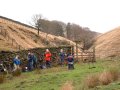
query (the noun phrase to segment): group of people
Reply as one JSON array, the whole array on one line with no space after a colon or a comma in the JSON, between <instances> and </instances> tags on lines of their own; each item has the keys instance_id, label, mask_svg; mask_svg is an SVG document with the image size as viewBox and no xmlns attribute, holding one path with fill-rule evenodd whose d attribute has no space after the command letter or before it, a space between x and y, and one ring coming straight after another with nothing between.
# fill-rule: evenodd
<instances>
[{"instance_id":1,"label":"group of people","mask_svg":"<svg viewBox=\"0 0 120 90\"><path fill-rule=\"evenodd\" d=\"M74 56L70 53L66 54L63 49L61 49L59 54L59 58L61 66L64 66L65 59L66 59L68 66L68 68L69 70L74 69ZM34 53L30 52L29 51L27 58L27 62L28 60L27 65L25 68L27 71L31 71L35 69L36 68L38 68L37 64L38 66L38 60ZM51 59L52 55L52 53L48 50L50 49L46 49L45 54L44 52L44 57L45 65L43 65L41 66L42 70L44 68L51 68L52 58ZM16 56L13 60L14 67L13 71L18 70L16 69L20 69L21 60L20 60L18 55L16 55Z\"/></svg>"}]
</instances>

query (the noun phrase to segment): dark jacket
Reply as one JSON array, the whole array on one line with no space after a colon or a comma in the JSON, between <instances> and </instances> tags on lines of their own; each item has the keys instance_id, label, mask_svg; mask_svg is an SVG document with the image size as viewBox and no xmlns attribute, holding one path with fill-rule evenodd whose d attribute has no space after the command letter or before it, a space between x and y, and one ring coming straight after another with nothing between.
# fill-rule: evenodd
<instances>
[{"instance_id":1,"label":"dark jacket","mask_svg":"<svg viewBox=\"0 0 120 90\"><path fill-rule=\"evenodd\" d=\"M74 60L73 56L69 54L70 55L66 55L68 56L67 59L68 62L74 62Z\"/></svg>"},{"instance_id":2,"label":"dark jacket","mask_svg":"<svg viewBox=\"0 0 120 90\"><path fill-rule=\"evenodd\" d=\"M28 55L28 62L33 62L34 56L30 55Z\"/></svg>"},{"instance_id":3,"label":"dark jacket","mask_svg":"<svg viewBox=\"0 0 120 90\"><path fill-rule=\"evenodd\" d=\"M60 59L64 60L65 56L65 53L64 52L60 52L59 56L60 54Z\"/></svg>"}]
</instances>

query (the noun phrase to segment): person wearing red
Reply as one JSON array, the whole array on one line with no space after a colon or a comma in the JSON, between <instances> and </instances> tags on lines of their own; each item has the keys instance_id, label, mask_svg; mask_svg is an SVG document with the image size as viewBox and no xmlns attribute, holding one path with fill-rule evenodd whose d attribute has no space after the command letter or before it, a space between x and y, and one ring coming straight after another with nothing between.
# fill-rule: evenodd
<instances>
[{"instance_id":1,"label":"person wearing red","mask_svg":"<svg viewBox=\"0 0 120 90\"><path fill-rule=\"evenodd\" d=\"M46 67L49 68L51 67L51 62L50 64L51 60L51 56L52 56L49 50L50 49L46 49L45 55Z\"/></svg>"}]
</instances>

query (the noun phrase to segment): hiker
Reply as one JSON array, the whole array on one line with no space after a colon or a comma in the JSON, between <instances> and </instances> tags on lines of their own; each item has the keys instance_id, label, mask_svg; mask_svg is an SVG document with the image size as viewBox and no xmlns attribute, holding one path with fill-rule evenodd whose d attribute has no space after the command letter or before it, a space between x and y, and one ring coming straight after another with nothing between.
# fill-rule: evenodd
<instances>
[{"instance_id":1,"label":"hiker","mask_svg":"<svg viewBox=\"0 0 120 90\"><path fill-rule=\"evenodd\" d=\"M60 63L62 67L64 65L65 53L64 54L63 49L61 49L59 54L60 58Z\"/></svg>"},{"instance_id":2,"label":"hiker","mask_svg":"<svg viewBox=\"0 0 120 90\"><path fill-rule=\"evenodd\" d=\"M0 73L1 73L5 71L4 69L5 69L3 64L1 62L0 64Z\"/></svg>"},{"instance_id":3,"label":"hiker","mask_svg":"<svg viewBox=\"0 0 120 90\"><path fill-rule=\"evenodd\" d=\"M35 57L33 57L31 52L29 52L28 55L27 59L28 57L28 70L31 71L33 70L33 58Z\"/></svg>"},{"instance_id":4,"label":"hiker","mask_svg":"<svg viewBox=\"0 0 120 90\"><path fill-rule=\"evenodd\" d=\"M74 58L72 54L68 54L67 57L68 66L68 70L73 70L74 68Z\"/></svg>"},{"instance_id":5,"label":"hiker","mask_svg":"<svg viewBox=\"0 0 120 90\"><path fill-rule=\"evenodd\" d=\"M7 70L3 64L3 61L0 60L0 74L6 72L7 74Z\"/></svg>"},{"instance_id":6,"label":"hiker","mask_svg":"<svg viewBox=\"0 0 120 90\"><path fill-rule=\"evenodd\" d=\"M33 68L37 68L37 58L35 54L33 53L32 52L33 62Z\"/></svg>"},{"instance_id":7,"label":"hiker","mask_svg":"<svg viewBox=\"0 0 120 90\"><path fill-rule=\"evenodd\" d=\"M17 54L13 61L14 69L13 71L17 71L15 70L20 69L20 65L21 63L18 55Z\"/></svg>"},{"instance_id":8,"label":"hiker","mask_svg":"<svg viewBox=\"0 0 120 90\"><path fill-rule=\"evenodd\" d=\"M47 50L46 48L45 57L46 68L50 68L51 66L51 56L52 56L48 48Z\"/></svg>"}]
</instances>

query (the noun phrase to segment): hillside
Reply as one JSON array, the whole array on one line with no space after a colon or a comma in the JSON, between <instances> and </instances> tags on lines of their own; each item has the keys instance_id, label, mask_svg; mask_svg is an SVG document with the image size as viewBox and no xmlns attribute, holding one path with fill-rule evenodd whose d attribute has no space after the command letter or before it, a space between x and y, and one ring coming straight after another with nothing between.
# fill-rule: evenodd
<instances>
[{"instance_id":1,"label":"hillside","mask_svg":"<svg viewBox=\"0 0 120 90\"><path fill-rule=\"evenodd\" d=\"M38 15L34 16L33 23L32 25L37 27L38 29L39 27L41 31L47 33L58 36L62 36L65 37L70 40L75 41L80 40L85 42L85 46L84 47L85 49L89 49L91 46L93 42L92 43L93 38L94 38L100 33L92 31L91 30L91 29L87 27L83 27L77 24L73 23L67 23L67 24L63 22L54 20L52 21L44 19L41 19L41 16L36 16Z\"/></svg>"},{"instance_id":2,"label":"hillside","mask_svg":"<svg viewBox=\"0 0 120 90\"><path fill-rule=\"evenodd\" d=\"M119 27L115 28L115 29L108 32L104 34L102 34L96 38L95 47L96 45L96 55L99 57L111 57L120 56L120 36L119 38L120 34L120 27Z\"/></svg>"},{"instance_id":3,"label":"hillside","mask_svg":"<svg viewBox=\"0 0 120 90\"><path fill-rule=\"evenodd\" d=\"M44 33L45 32L40 32L39 36L37 33L37 30L36 29L32 27L21 23L7 18L0 16L0 50L11 50L26 49L38 47L52 46L65 45L69 45L69 44L73 45L74 43L71 41L62 37Z\"/></svg>"}]
</instances>

